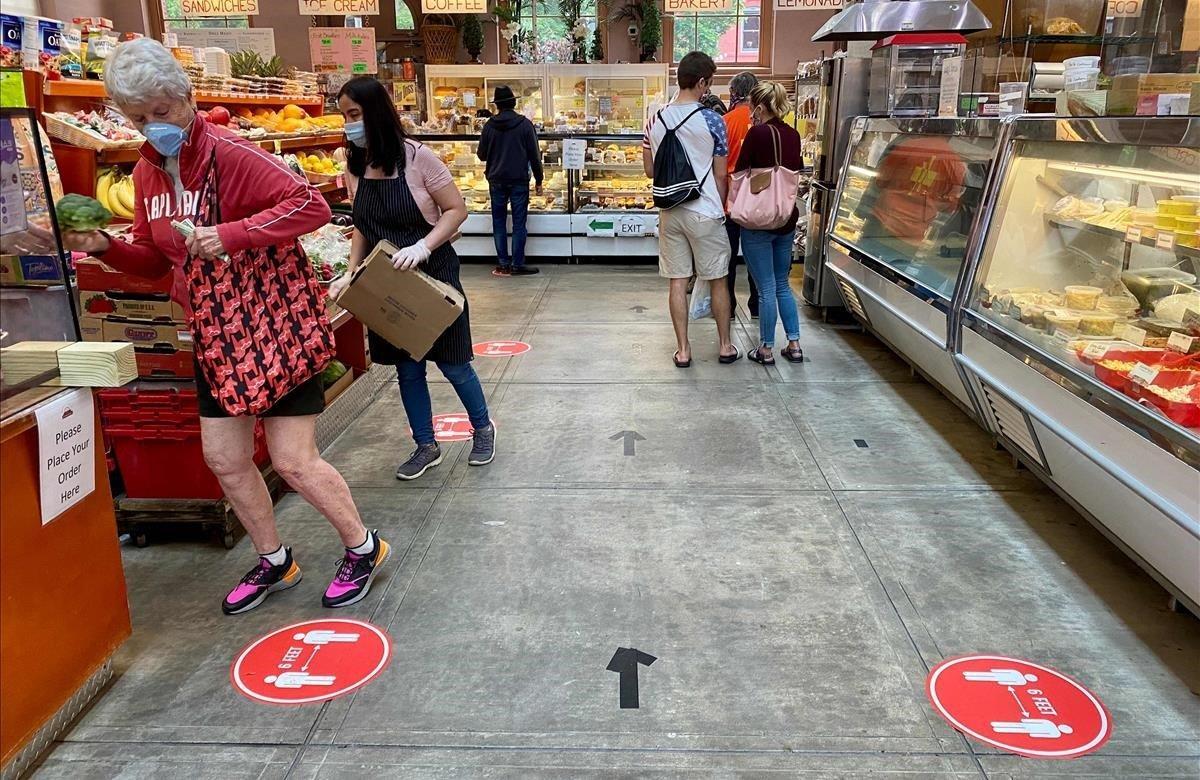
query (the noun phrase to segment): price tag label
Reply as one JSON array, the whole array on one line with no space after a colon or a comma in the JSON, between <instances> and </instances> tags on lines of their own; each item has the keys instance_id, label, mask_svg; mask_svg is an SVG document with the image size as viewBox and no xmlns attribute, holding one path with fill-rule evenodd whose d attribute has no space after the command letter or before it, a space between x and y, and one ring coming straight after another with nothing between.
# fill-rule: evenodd
<instances>
[{"instance_id":1,"label":"price tag label","mask_svg":"<svg viewBox=\"0 0 1200 780\"><path fill-rule=\"evenodd\" d=\"M1139 346L1144 345L1147 334L1145 330L1135 326L1124 324L1126 325L1118 325L1114 330L1114 335L1123 340Z\"/></svg>"},{"instance_id":2,"label":"price tag label","mask_svg":"<svg viewBox=\"0 0 1200 780\"><path fill-rule=\"evenodd\" d=\"M1142 231L1140 226L1131 225L1127 227L1125 235L1125 241L1132 243L1140 243L1142 236Z\"/></svg>"},{"instance_id":3,"label":"price tag label","mask_svg":"<svg viewBox=\"0 0 1200 780\"><path fill-rule=\"evenodd\" d=\"M1187 354L1191 349L1196 337L1179 332L1175 332L1170 335L1167 344L1168 348Z\"/></svg>"},{"instance_id":4,"label":"price tag label","mask_svg":"<svg viewBox=\"0 0 1200 780\"><path fill-rule=\"evenodd\" d=\"M1170 251L1174 249L1175 241L1175 237L1174 233L1163 230L1159 230L1156 241L1156 247L1162 249Z\"/></svg>"},{"instance_id":5,"label":"price tag label","mask_svg":"<svg viewBox=\"0 0 1200 780\"><path fill-rule=\"evenodd\" d=\"M1096 359L1100 359L1106 354L1112 344L1108 342L1092 342L1086 346L1083 351L1083 355L1089 358Z\"/></svg>"},{"instance_id":6,"label":"price tag label","mask_svg":"<svg viewBox=\"0 0 1200 780\"><path fill-rule=\"evenodd\" d=\"M1135 382L1143 385L1152 383L1159 373L1158 369L1139 362L1135 366L1130 372L1130 378Z\"/></svg>"},{"instance_id":7,"label":"price tag label","mask_svg":"<svg viewBox=\"0 0 1200 780\"><path fill-rule=\"evenodd\" d=\"M463 92L462 97L463 105L468 108L472 108L476 107L476 92L469 90Z\"/></svg>"}]
</instances>

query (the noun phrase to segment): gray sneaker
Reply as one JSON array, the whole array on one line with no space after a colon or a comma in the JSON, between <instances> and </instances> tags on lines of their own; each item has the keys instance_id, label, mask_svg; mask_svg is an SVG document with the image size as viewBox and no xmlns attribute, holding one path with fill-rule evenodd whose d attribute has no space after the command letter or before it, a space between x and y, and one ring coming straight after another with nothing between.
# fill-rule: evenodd
<instances>
[{"instance_id":1,"label":"gray sneaker","mask_svg":"<svg viewBox=\"0 0 1200 780\"><path fill-rule=\"evenodd\" d=\"M481 466L489 464L494 460L495 450L496 430L494 424L474 431L473 442L473 447L467 462L471 466Z\"/></svg>"},{"instance_id":2,"label":"gray sneaker","mask_svg":"<svg viewBox=\"0 0 1200 780\"><path fill-rule=\"evenodd\" d=\"M438 443L427 445L422 445L417 448L407 461L400 465L396 472L396 479L407 481L415 480L424 475L427 470L438 465L442 462L442 454Z\"/></svg>"}]
</instances>

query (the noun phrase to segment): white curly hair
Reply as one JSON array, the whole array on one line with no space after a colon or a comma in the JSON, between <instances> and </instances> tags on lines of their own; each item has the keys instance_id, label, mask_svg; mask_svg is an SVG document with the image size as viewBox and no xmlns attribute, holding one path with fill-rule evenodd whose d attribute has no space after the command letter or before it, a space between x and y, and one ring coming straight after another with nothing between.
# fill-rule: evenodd
<instances>
[{"instance_id":1,"label":"white curly hair","mask_svg":"<svg viewBox=\"0 0 1200 780\"><path fill-rule=\"evenodd\" d=\"M104 72L104 81L108 95L117 105L127 105L163 97L189 101L192 93L192 85L182 66L162 44L150 38L139 38L119 45L105 63Z\"/></svg>"}]
</instances>

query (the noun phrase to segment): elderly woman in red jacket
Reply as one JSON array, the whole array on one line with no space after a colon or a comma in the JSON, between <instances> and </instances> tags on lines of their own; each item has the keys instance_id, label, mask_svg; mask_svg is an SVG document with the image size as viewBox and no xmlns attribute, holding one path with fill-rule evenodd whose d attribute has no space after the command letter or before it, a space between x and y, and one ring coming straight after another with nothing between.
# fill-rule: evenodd
<instances>
[{"instance_id":1,"label":"elderly woman in red jacket","mask_svg":"<svg viewBox=\"0 0 1200 780\"><path fill-rule=\"evenodd\" d=\"M197 343L220 329L245 336L229 348L240 360L215 370L216 351L196 349L197 381L204 456L254 543L260 559L225 598L222 611L234 615L257 607L269 594L298 584L302 572L279 537L270 495L253 457L256 416L262 417L274 468L333 525L347 550L322 601L329 608L361 601L390 550L386 542L364 527L344 478L320 456L315 441L315 422L325 402L318 368L255 416L230 403L224 383L215 392L209 380L257 370L257 386L263 382L261 365L281 359L274 353L246 356L257 340L242 322L210 322L202 333L191 307L221 298L221 311L238 310L238 279L248 277L247 250L285 247L329 221L331 211L320 194L273 155L198 116L186 72L162 45L148 38L121 44L105 65L105 82L110 98L147 139L134 172L136 207L131 237L124 241L101 232L65 234L64 241L73 250L89 252L121 271L155 279L173 273L173 297L187 309ZM298 327L303 345L328 348L328 325L316 285L306 283L307 265L300 263L298 279L267 278L263 299L320 314ZM212 215L202 204L216 166L219 218L185 238L171 223ZM229 263L217 284L187 284L192 263Z\"/></svg>"}]
</instances>

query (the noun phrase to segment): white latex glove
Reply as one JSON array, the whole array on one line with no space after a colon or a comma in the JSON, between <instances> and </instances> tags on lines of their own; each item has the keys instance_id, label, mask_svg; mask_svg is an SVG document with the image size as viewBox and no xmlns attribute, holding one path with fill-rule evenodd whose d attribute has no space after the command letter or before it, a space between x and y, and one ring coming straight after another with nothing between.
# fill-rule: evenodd
<instances>
[{"instance_id":1,"label":"white latex glove","mask_svg":"<svg viewBox=\"0 0 1200 780\"><path fill-rule=\"evenodd\" d=\"M423 239L410 246L399 250L391 256L392 264L398 270L411 270L421 263L428 261L431 256L431 251Z\"/></svg>"},{"instance_id":2,"label":"white latex glove","mask_svg":"<svg viewBox=\"0 0 1200 780\"><path fill-rule=\"evenodd\" d=\"M350 284L351 279L351 275L346 273L333 280L329 286L328 294L330 298L336 301Z\"/></svg>"}]
</instances>

